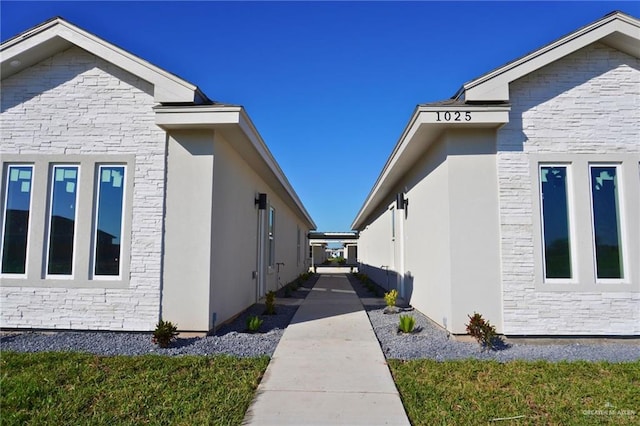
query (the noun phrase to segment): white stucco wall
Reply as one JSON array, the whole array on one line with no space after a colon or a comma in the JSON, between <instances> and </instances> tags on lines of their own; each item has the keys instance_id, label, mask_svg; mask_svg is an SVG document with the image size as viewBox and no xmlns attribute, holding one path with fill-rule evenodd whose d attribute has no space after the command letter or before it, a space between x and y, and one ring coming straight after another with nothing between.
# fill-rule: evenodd
<instances>
[{"instance_id":1,"label":"white stucco wall","mask_svg":"<svg viewBox=\"0 0 640 426\"><path fill-rule=\"evenodd\" d=\"M323 245L312 245L312 264L316 266L319 265L323 263L327 260L326 247Z\"/></svg>"},{"instance_id":2,"label":"white stucco wall","mask_svg":"<svg viewBox=\"0 0 640 426\"><path fill-rule=\"evenodd\" d=\"M128 172L134 174L131 223L130 276L124 277L124 288L108 288L118 284L88 280L88 271L77 271L75 279L53 284L39 276L26 278L22 284L3 278L0 290L0 326L6 327L77 329L148 330L154 327L159 315L159 297L161 262L164 178L164 132L154 125L153 102L153 86L77 48L71 48L2 81L2 99L0 151L4 158L17 154L33 159L44 160L51 155L66 155L70 156L101 155L107 162L111 156L131 155L134 160ZM44 229L45 215L31 218L32 229ZM47 191L38 193L34 191L33 197L43 201L47 196ZM80 200L79 208L90 208L92 202ZM90 247L76 247L77 251L90 251ZM44 239L40 236L30 236L30 243L36 239Z\"/></svg>"},{"instance_id":3,"label":"white stucco wall","mask_svg":"<svg viewBox=\"0 0 640 426\"><path fill-rule=\"evenodd\" d=\"M182 331L209 331L210 317L209 301L212 279L211 260L213 243L212 216L213 194L214 152L214 130L198 130L173 131L169 134L168 143L166 194L165 236L162 300L162 316L164 320L171 321Z\"/></svg>"},{"instance_id":4,"label":"white stucco wall","mask_svg":"<svg viewBox=\"0 0 640 426\"><path fill-rule=\"evenodd\" d=\"M349 244L345 246L345 257L347 264L352 265L356 264L357 260L357 244Z\"/></svg>"},{"instance_id":5,"label":"white stucco wall","mask_svg":"<svg viewBox=\"0 0 640 426\"><path fill-rule=\"evenodd\" d=\"M512 106L510 121L498 134L498 172L500 207L500 224L505 334L591 334L595 335L640 334L640 252L638 247L640 238L639 178L640 144L640 60L600 44L594 44L511 84L510 95ZM536 169L538 161L568 161L574 169L586 170L588 162L617 162L622 166L623 215L626 220L626 241L628 276L624 285L595 284L590 223L589 183L586 176L575 176L573 191L577 214L572 218L579 228L578 263L579 281L573 286L548 286L541 276L540 262L542 249L539 239L539 211L533 211L538 195Z\"/></svg>"},{"instance_id":6,"label":"white stucco wall","mask_svg":"<svg viewBox=\"0 0 640 426\"><path fill-rule=\"evenodd\" d=\"M388 271L394 272L393 261L392 221L392 212L389 205L383 205L379 211L377 216L363 229L360 230L359 243L360 251L358 252L360 265L359 271L366 274L374 281L381 286L387 288L387 280L389 280L389 288L395 288L395 275L388 277Z\"/></svg>"},{"instance_id":7,"label":"white stucco wall","mask_svg":"<svg viewBox=\"0 0 640 426\"><path fill-rule=\"evenodd\" d=\"M502 331L502 315L498 208L497 177L495 158L495 131L491 129L475 129L471 131L451 131L446 135L447 143L449 182L449 210L450 230L451 294L452 316L449 322L450 330L455 333L466 333L466 325L469 320L468 316L476 312L481 314L495 326L498 332Z\"/></svg>"},{"instance_id":8,"label":"white stucco wall","mask_svg":"<svg viewBox=\"0 0 640 426\"><path fill-rule=\"evenodd\" d=\"M385 210L372 218L360 235L359 247L363 270L371 275L381 284L385 284L385 272L379 269L379 265L389 265L392 272L391 287L396 287L395 273L404 278L405 296L412 305L436 322L454 333L464 333L468 316L479 311L501 331L502 326L501 303L495 155L495 129L475 129L470 131L462 130L451 130L441 135L410 169L396 186L396 192L404 191L408 204L405 209L396 210L396 239L391 241L391 210ZM404 271L401 256L400 244L404 244Z\"/></svg>"},{"instance_id":9,"label":"white stucco wall","mask_svg":"<svg viewBox=\"0 0 640 426\"><path fill-rule=\"evenodd\" d=\"M448 327L451 325L452 312L451 299L451 261L449 183L449 171L446 159L447 151L446 141L440 139L433 144L414 167L405 184L408 190L406 196L408 203L404 237L405 241L406 269L406 277L405 285L408 291L409 301L415 307L440 325Z\"/></svg>"},{"instance_id":10,"label":"white stucco wall","mask_svg":"<svg viewBox=\"0 0 640 426\"><path fill-rule=\"evenodd\" d=\"M266 193L268 204L264 214L265 266L268 260L267 220L270 206L275 209L275 263L284 263L280 266L279 277L281 285L289 283L309 268L306 262L308 247L306 237L310 228L292 210L262 176L256 172L233 146L233 141L222 132L216 130L215 139L213 225L212 290L210 296L210 304L211 314L215 313L217 324L225 321L257 301L256 297L258 281L253 275L254 271L265 274L266 291L278 289L276 264L262 272L258 270L257 254L258 250L258 220L260 212L254 202L258 193ZM298 228L300 232L300 245L297 244Z\"/></svg>"}]
</instances>

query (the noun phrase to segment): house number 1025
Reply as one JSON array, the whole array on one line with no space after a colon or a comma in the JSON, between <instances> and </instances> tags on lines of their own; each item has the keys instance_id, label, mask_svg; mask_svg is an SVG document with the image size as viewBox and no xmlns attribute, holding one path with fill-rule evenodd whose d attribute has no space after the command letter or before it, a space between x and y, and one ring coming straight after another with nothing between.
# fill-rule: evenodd
<instances>
[{"instance_id":1,"label":"house number 1025","mask_svg":"<svg viewBox=\"0 0 640 426\"><path fill-rule=\"evenodd\" d=\"M436 121L439 122L443 121L447 122L454 121L471 121L471 113L467 111L468 112L452 111L443 111L445 112L436 111Z\"/></svg>"}]
</instances>

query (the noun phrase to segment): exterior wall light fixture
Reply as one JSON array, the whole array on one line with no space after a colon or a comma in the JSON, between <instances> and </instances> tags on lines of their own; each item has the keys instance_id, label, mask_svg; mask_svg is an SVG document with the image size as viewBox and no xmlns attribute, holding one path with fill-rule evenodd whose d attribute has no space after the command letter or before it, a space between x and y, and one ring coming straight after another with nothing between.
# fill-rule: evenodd
<instances>
[{"instance_id":1,"label":"exterior wall light fixture","mask_svg":"<svg viewBox=\"0 0 640 426\"><path fill-rule=\"evenodd\" d=\"M403 210L408 205L408 201L405 197L404 193L401 192L396 194L396 208L399 210Z\"/></svg>"},{"instance_id":2,"label":"exterior wall light fixture","mask_svg":"<svg viewBox=\"0 0 640 426\"><path fill-rule=\"evenodd\" d=\"M266 210L267 202L267 194L265 193L259 193L257 197L254 201L256 206L257 205L258 205L258 209L261 210Z\"/></svg>"}]
</instances>

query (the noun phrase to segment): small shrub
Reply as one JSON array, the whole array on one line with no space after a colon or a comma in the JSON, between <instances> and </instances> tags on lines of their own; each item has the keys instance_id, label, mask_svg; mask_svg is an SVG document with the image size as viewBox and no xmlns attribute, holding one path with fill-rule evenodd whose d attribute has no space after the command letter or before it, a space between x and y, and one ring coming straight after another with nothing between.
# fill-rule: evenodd
<instances>
[{"instance_id":1,"label":"small shrub","mask_svg":"<svg viewBox=\"0 0 640 426\"><path fill-rule=\"evenodd\" d=\"M392 289L392 290L384 294L384 298L386 303L388 307L394 307L396 306L396 302L398 295L398 293L396 289Z\"/></svg>"},{"instance_id":2,"label":"small shrub","mask_svg":"<svg viewBox=\"0 0 640 426\"><path fill-rule=\"evenodd\" d=\"M264 313L268 315L274 315L276 314L275 305L275 292L271 291L269 291L266 296L265 303L266 308Z\"/></svg>"},{"instance_id":3,"label":"small shrub","mask_svg":"<svg viewBox=\"0 0 640 426\"><path fill-rule=\"evenodd\" d=\"M388 292L383 294L387 306L384 310L384 314L394 314L400 311L396 307L396 303L398 295L397 289L393 289ZM377 287L375 290L376 296L379 296Z\"/></svg>"},{"instance_id":4,"label":"small shrub","mask_svg":"<svg viewBox=\"0 0 640 426\"><path fill-rule=\"evenodd\" d=\"M415 319L413 316L409 315L400 315L399 318L399 328L398 326L399 331L403 332L404 333L410 333L414 330L415 324Z\"/></svg>"},{"instance_id":5,"label":"small shrub","mask_svg":"<svg viewBox=\"0 0 640 426\"><path fill-rule=\"evenodd\" d=\"M250 332L254 333L258 331L263 322L263 320L257 316L252 316L248 317L246 322L247 330Z\"/></svg>"},{"instance_id":6,"label":"small shrub","mask_svg":"<svg viewBox=\"0 0 640 426\"><path fill-rule=\"evenodd\" d=\"M466 330L468 334L475 338L482 347L488 349L493 349L497 338L497 334L494 326L487 321L478 313L474 312L474 316L469 316L469 322L467 325Z\"/></svg>"},{"instance_id":7,"label":"small shrub","mask_svg":"<svg viewBox=\"0 0 640 426\"><path fill-rule=\"evenodd\" d=\"M303 273L298 277L299 285L301 285L303 284L311 278L312 274L312 273L308 271L304 273Z\"/></svg>"},{"instance_id":8,"label":"small shrub","mask_svg":"<svg viewBox=\"0 0 640 426\"><path fill-rule=\"evenodd\" d=\"M369 281L368 276L364 273L356 273L356 276L361 283L366 283Z\"/></svg>"},{"instance_id":9,"label":"small shrub","mask_svg":"<svg viewBox=\"0 0 640 426\"><path fill-rule=\"evenodd\" d=\"M161 348L165 348L169 347L170 343L176 338L178 334L177 330L177 326L169 321L165 321L160 319L153 333L152 342L157 345Z\"/></svg>"}]
</instances>

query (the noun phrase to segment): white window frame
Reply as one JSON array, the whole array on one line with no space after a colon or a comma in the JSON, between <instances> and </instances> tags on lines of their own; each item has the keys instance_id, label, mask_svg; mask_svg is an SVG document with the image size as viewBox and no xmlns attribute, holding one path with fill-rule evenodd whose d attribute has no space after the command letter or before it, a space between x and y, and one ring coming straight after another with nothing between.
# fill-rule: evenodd
<instances>
[{"instance_id":1,"label":"white window frame","mask_svg":"<svg viewBox=\"0 0 640 426\"><path fill-rule=\"evenodd\" d=\"M556 284L575 284L579 282L579 272L577 258L577 245L576 220L574 212L573 179L572 164L569 162L539 162L537 167L538 173L537 179L538 183L539 214L540 222L540 232L542 268L542 277L543 283ZM542 167L564 167L566 172L567 215L568 215L569 249L571 273L571 278L548 278L546 274L546 243L544 233L545 228L544 213L544 203L542 189Z\"/></svg>"},{"instance_id":2,"label":"white window frame","mask_svg":"<svg viewBox=\"0 0 640 426\"><path fill-rule=\"evenodd\" d=\"M593 274L596 284L623 284L629 282L629 264L627 256L628 251L626 233L625 214L624 216L625 207L622 164L618 162L588 162L589 194L590 217L591 233L590 235L593 260ZM618 198L619 203L618 208L618 214L620 238L620 256L622 264L622 278L598 278L596 245L595 238L595 214L593 202L593 189L591 181L591 175L593 167L613 167L616 169Z\"/></svg>"},{"instance_id":3,"label":"white window frame","mask_svg":"<svg viewBox=\"0 0 640 426\"><path fill-rule=\"evenodd\" d=\"M267 219L267 223L268 251L268 257L267 262L270 269L274 268L276 264L275 255L275 248L276 218L276 211L274 207L270 205Z\"/></svg>"},{"instance_id":4,"label":"white window frame","mask_svg":"<svg viewBox=\"0 0 640 426\"><path fill-rule=\"evenodd\" d=\"M127 199L127 184L128 172L126 164L118 163L97 163L94 192L95 196L95 202L92 219L93 223L92 236L92 252L90 260L91 270L90 279L98 281L118 281L122 279L125 223L127 207L126 203ZM124 170L122 183L123 191L123 195L121 217L119 265L118 275L99 275L95 273L97 254L98 211L100 199L100 183L102 174L101 171L103 167L123 167Z\"/></svg>"},{"instance_id":5,"label":"white window frame","mask_svg":"<svg viewBox=\"0 0 640 426\"><path fill-rule=\"evenodd\" d=\"M297 227L297 265L299 266L300 264L302 255L301 250L301 230L299 224Z\"/></svg>"},{"instance_id":6,"label":"white window frame","mask_svg":"<svg viewBox=\"0 0 640 426\"><path fill-rule=\"evenodd\" d=\"M73 280L75 275L76 269L77 246L78 232L77 228L78 222L78 214L80 202L80 194L81 168L79 164L51 163L50 168L51 172L50 177L48 198L49 204L47 211L47 231L46 248L44 260L45 279ZM75 167L77 171L76 178L75 204L74 209L74 225L73 248L71 270L71 274L49 274L49 260L51 237L51 227L53 203L53 192L55 184L55 171L57 167Z\"/></svg>"},{"instance_id":7,"label":"white window frame","mask_svg":"<svg viewBox=\"0 0 640 426\"><path fill-rule=\"evenodd\" d=\"M395 206L391 206L390 210L391 212L391 241L395 241L396 235L396 210Z\"/></svg>"},{"instance_id":8,"label":"white window frame","mask_svg":"<svg viewBox=\"0 0 640 426\"><path fill-rule=\"evenodd\" d=\"M35 172L35 168L33 164L10 163L12 164L7 164L5 179L4 195L2 215L2 232L0 236L3 239L0 242L0 276L11 278L26 279L29 269L29 257L31 244L29 244L31 238L33 215L33 207ZM25 271L23 274L9 273L3 273L1 263L4 253L4 240L6 228L6 218L9 194L10 174L10 169L19 167L23 168L27 167L31 169L30 191L29 202L29 217L28 222L25 265Z\"/></svg>"}]
</instances>

